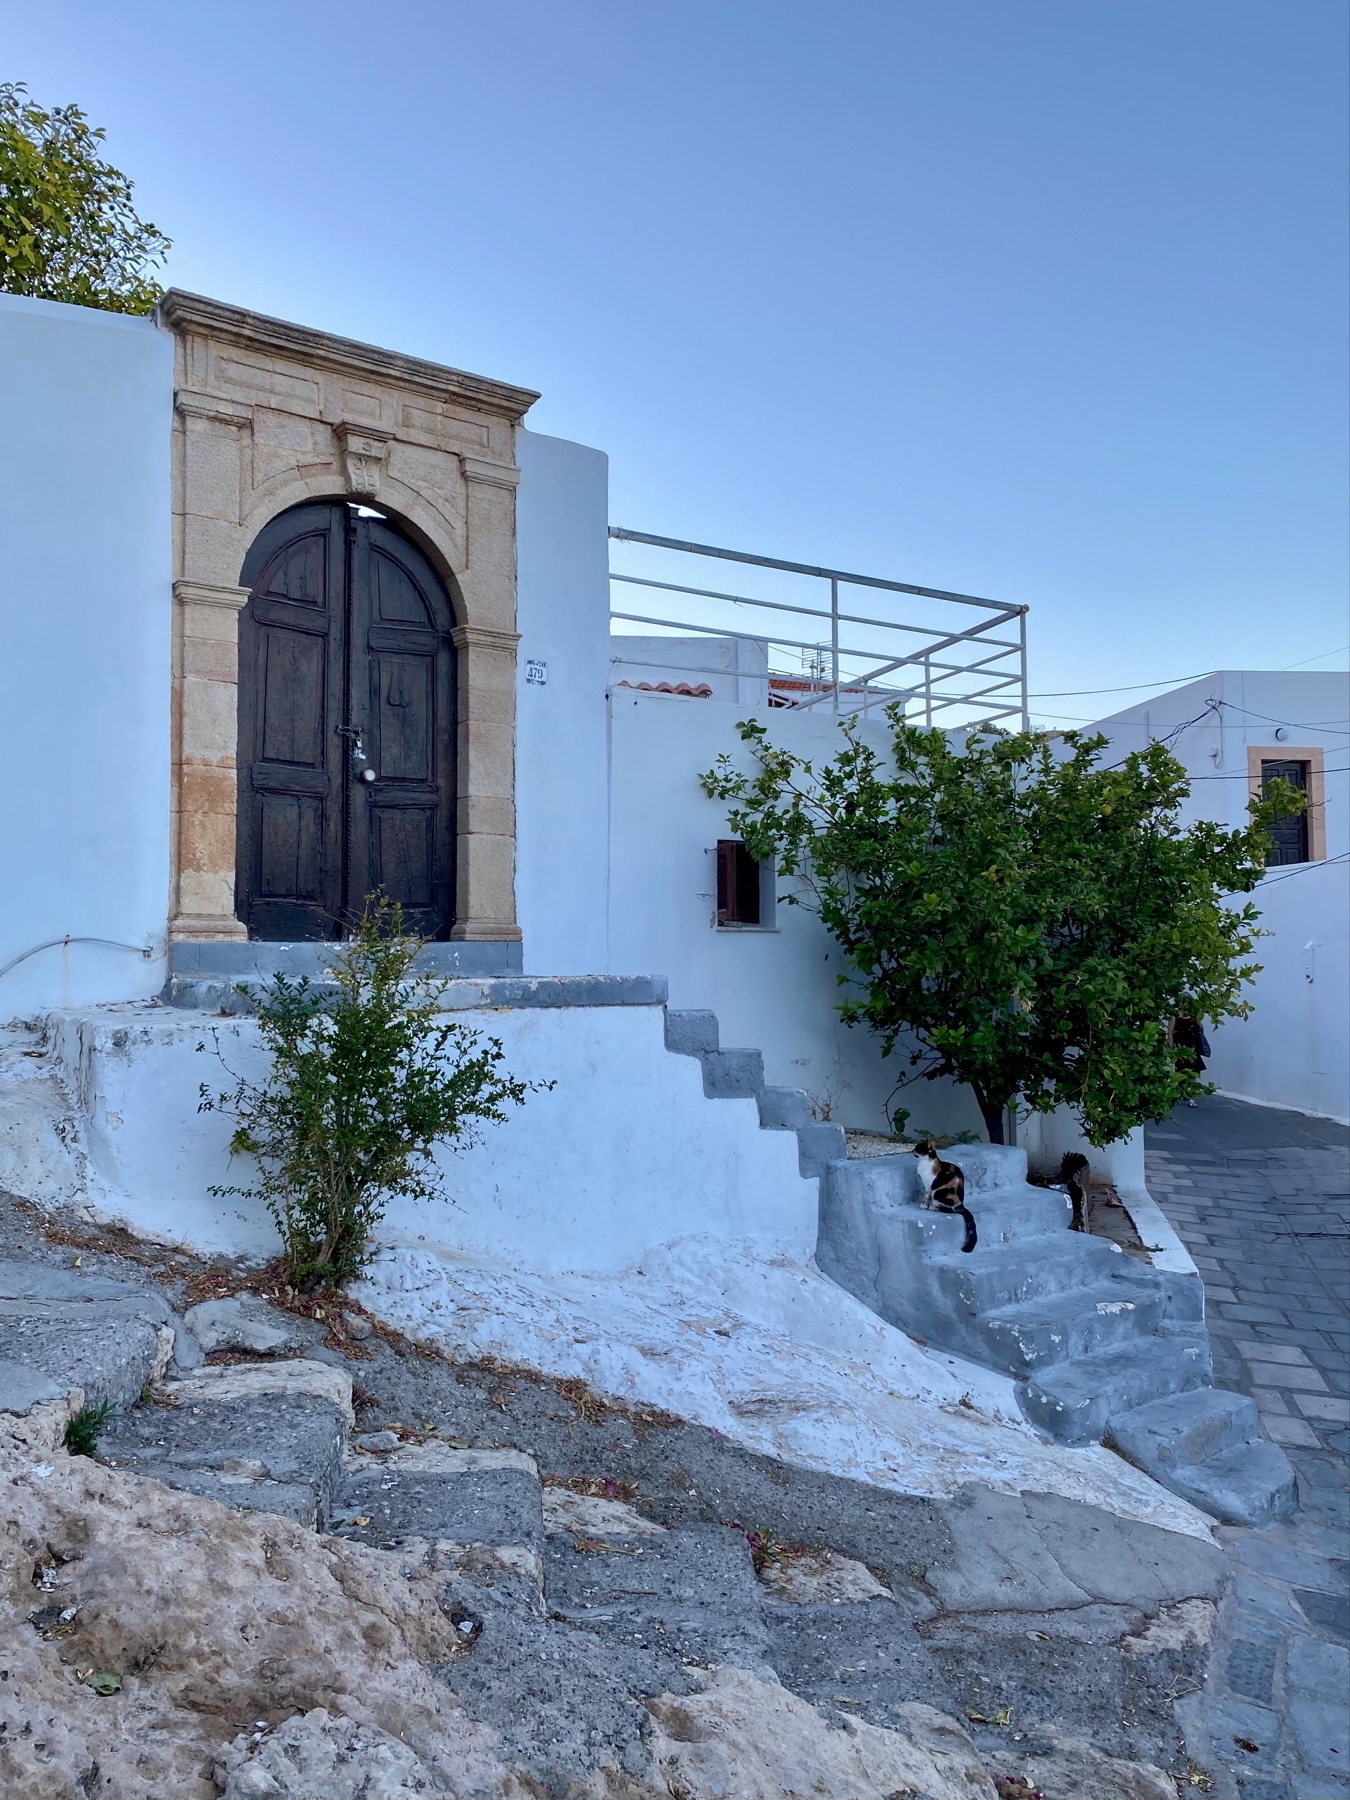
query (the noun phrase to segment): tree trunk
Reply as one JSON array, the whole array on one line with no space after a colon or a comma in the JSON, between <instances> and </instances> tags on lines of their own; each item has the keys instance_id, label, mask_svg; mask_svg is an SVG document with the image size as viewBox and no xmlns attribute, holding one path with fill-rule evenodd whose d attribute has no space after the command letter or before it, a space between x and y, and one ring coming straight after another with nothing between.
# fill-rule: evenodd
<instances>
[{"instance_id":1,"label":"tree trunk","mask_svg":"<svg viewBox=\"0 0 1350 1800\"><path fill-rule=\"evenodd\" d=\"M974 1086L973 1090L981 1112L990 1144L1002 1145L1005 1141L1004 1131L1005 1103L989 1100L980 1088Z\"/></svg>"}]
</instances>

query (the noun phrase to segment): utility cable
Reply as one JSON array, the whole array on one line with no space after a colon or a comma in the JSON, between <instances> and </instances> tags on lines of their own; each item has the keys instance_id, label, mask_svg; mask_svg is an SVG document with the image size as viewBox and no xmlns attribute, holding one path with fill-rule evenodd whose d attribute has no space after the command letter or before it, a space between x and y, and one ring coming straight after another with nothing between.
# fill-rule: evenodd
<instances>
[{"instance_id":1,"label":"utility cable","mask_svg":"<svg viewBox=\"0 0 1350 1800\"><path fill-rule=\"evenodd\" d=\"M134 952L149 960L154 952L151 946L128 944L99 937L78 936L68 935L36 945L14 957L0 966L0 977L31 957L49 948L77 943L100 945Z\"/></svg>"}]
</instances>

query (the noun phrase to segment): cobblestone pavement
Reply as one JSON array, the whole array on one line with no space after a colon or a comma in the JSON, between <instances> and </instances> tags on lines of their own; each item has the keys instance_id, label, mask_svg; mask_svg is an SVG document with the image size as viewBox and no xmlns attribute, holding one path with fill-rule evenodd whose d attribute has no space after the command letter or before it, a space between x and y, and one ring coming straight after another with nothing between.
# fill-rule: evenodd
<instances>
[{"instance_id":1,"label":"cobblestone pavement","mask_svg":"<svg viewBox=\"0 0 1350 1800\"><path fill-rule=\"evenodd\" d=\"M1350 1131L1325 1121L1210 1097L1145 1132L1148 1188L1193 1256L1204 1280L1217 1383L1254 1396L1266 1435L1285 1448L1297 1470L1302 1508L1293 1521L1264 1531L1219 1528L1234 1567L1208 1688L1181 1707L1194 1754L1218 1777L1210 1800L1339 1800L1350 1795L1350 1181Z\"/></svg>"}]
</instances>

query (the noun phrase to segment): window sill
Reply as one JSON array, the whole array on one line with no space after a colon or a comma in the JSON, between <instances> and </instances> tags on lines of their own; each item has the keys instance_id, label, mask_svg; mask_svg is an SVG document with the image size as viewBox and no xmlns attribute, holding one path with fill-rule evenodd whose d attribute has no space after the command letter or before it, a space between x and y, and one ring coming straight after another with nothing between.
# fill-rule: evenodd
<instances>
[{"instance_id":1,"label":"window sill","mask_svg":"<svg viewBox=\"0 0 1350 1800\"><path fill-rule=\"evenodd\" d=\"M747 933L776 934L781 933L781 927L774 925L769 925L742 923L718 923L714 920L712 928L717 932L729 934Z\"/></svg>"}]
</instances>

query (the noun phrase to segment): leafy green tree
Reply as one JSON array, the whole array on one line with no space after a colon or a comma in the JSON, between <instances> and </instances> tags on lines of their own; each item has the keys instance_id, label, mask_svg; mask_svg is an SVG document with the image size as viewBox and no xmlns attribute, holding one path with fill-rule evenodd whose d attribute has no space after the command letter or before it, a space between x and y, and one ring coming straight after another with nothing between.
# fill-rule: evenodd
<instances>
[{"instance_id":1,"label":"leafy green tree","mask_svg":"<svg viewBox=\"0 0 1350 1800\"><path fill-rule=\"evenodd\" d=\"M254 1157L259 1175L253 1187L214 1187L212 1193L264 1199L285 1240L285 1273L302 1290L341 1285L356 1276L369 1258L368 1240L391 1195L430 1200L440 1193L432 1154L439 1142L469 1140L476 1123L505 1120L505 1103L522 1104L528 1091L554 1084L518 1082L501 1071L503 1047L440 1014L443 983L416 983L409 976L423 940L404 930L401 909L381 897L372 897L349 945L335 956L325 983L277 976L251 998L272 1063L262 1084L239 1078L228 1092L214 1093L203 1083L199 1110L222 1112L236 1120L230 1152Z\"/></svg>"},{"instance_id":2,"label":"leafy green tree","mask_svg":"<svg viewBox=\"0 0 1350 1800\"><path fill-rule=\"evenodd\" d=\"M1174 1015L1217 1021L1250 1013L1242 988L1260 969L1247 959L1259 934L1254 906L1228 907L1223 896L1250 892L1263 873L1268 819L1299 804L1289 784L1272 784L1241 831L1202 821L1183 830L1177 816L1189 789L1184 769L1160 743L1102 767L1103 736L979 733L955 748L943 732L915 727L889 708L893 745L891 767L845 723L846 748L822 768L771 745L761 722L739 726L759 765L756 774L740 773L725 755L701 780L710 796L734 802L729 820L751 852L799 880L788 900L816 911L845 952L854 991L839 1008L846 1021L873 1028L887 1057L899 1049L908 1062L896 1090L915 1080L952 1077L972 1087L992 1142L1002 1142L1004 1109L1074 1107L1090 1142L1104 1145L1207 1088L1168 1032ZM896 1108L897 1130L910 1113Z\"/></svg>"},{"instance_id":3,"label":"leafy green tree","mask_svg":"<svg viewBox=\"0 0 1350 1800\"><path fill-rule=\"evenodd\" d=\"M7 292L118 312L150 314L164 291L148 273L162 262L172 243L153 225L140 220L132 205L132 183L99 154L104 130L90 127L82 111L73 104L45 110L29 100L24 83L0 83L0 288Z\"/></svg>"}]
</instances>

